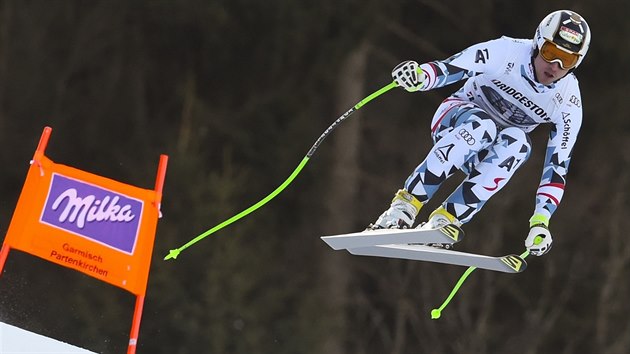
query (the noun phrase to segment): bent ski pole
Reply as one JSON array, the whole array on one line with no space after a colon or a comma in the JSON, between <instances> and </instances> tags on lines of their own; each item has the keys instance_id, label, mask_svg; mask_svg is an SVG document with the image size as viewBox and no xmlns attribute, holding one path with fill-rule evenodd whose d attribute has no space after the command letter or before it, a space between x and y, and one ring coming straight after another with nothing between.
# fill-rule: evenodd
<instances>
[{"instance_id":1,"label":"bent ski pole","mask_svg":"<svg viewBox=\"0 0 630 354\"><path fill-rule=\"evenodd\" d=\"M179 248L170 250L169 254L163 260L175 259L184 250L215 232L225 227L258 209L275 197L287 187L296 177L301 171L326 137L340 124L353 113L372 100L386 92L397 86L394 81L371 94L359 102L341 116L326 129L317 140L297 167L289 177L278 187L271 193L255 204L230 218L199 235Z\"/></svg>"},{"instance_id":2,"label":"bent ski pole","mask_svg":"<svg viewBox=\"0 0 630 354\"><path fill-rule=\"evenodd\" d=\"M431 314L431 319L439 319L442 311L446 308L452 299L459 290L469 275L477 268L471 265L464 273L460 278L446 299L439 308L433 309L430 314ZM531 253L527 250L521 254L521 258L525 259ZM538 237L534 240L534 244L538 245L542 242L542 238Z\"/></svg>"}]
</instances>

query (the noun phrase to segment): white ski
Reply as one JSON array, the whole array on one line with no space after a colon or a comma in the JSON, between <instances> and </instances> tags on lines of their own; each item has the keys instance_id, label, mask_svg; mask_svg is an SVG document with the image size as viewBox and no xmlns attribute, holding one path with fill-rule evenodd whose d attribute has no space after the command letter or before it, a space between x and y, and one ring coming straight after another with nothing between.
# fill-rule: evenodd
<instances>
[{"instance_id":1,"label":"white ski","mask_svg":"<svg viewBox=\"0 0 630 354\"><path fill-rule=\"evenodd\" d=\"M336 250L382 245L399 244L452 244L461 241L464 236L463 232L457 225L447 225L441 228L424 230L420 229L380 229L340 235L326 236L321 237L330 247Z\"/></svg>"},{"instance_id":2,"label":"white ski","mask_svg":"<svg viewBox=\"0 0 630 354\"><path fill-rule=\"evenodd\" d=\"M425 261L471 267L509 273L519 273L525 270L527 266L526 262L521 256L515 255L508 255L500 257L496 257L448 250L429 246L419 245L379 245L375 246L352 248L347 249L351 254L355 255L372 256L413 260Z\"/></svg>"}]
</instances>

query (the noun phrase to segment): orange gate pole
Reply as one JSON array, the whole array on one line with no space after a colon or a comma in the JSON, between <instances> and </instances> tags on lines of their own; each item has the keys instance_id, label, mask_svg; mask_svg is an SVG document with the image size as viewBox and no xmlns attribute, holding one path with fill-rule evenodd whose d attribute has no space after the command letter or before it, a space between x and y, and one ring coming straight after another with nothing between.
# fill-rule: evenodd
<instances>
[{"instance_id":1,"label":"orange gate pole","mask_svg":"<svg viewBox=\"0 0 630 354\"><path fill-rule=\"evenodd\" d=\"M135 354L138 341L140 324L143 310L145 295L137 295L129 342L127 354ZM155 205L159 213L163 189L168 159L168 155L160 155L160 159L157 174L155 188L156 194Z\"/></svg>"}]
</instances>

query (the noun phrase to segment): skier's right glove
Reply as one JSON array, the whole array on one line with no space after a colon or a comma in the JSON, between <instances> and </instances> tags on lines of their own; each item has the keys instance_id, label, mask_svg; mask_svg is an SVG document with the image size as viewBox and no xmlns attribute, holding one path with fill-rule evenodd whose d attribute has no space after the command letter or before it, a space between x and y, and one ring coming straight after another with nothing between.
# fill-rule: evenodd
<instances>
[{"instance_id":1,"label":"skier's right glove","mask_svg":"<svg viewBox=\"0 0 630 354\"><path fill-rule=\"evenodd\" d=\"M423 70L419 66L417 62L413 61L406 61L399 64L394 68L392 72L392 76L394 80L398 86L402 87L409 92L415 92L421 90L427 77Z\"/></svg>"},{"instance_id":2,"label":"skier's right glove","mask_svg":"<svg viewBox=\"0 0 630 354\"><path fill-rule=\"evenodd\" d=\"M530 231L525 241L525 245L531 255L537 256L541 256L547 253L552 247L553 242L551 234L548 228L548 218L536 215L530 219Z\"/></svg>"}]
</instances>

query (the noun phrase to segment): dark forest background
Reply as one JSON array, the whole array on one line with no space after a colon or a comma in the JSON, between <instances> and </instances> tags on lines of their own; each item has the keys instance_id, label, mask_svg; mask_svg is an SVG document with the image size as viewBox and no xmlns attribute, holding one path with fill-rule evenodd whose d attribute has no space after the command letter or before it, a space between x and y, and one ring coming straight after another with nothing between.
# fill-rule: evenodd
<instances>
[{"instance_id":1,"label":"dark forest background","mask_svg":"<svg viewBox=\"0 0 630 354\"><path fill-rule=\"evenodd\" d=\"M55 161L149 189L153 187L160 153L170 159L137 353L272 353L276 354L409 353L627 353L630 346L630 241L627 234L630 223L630 127L627 106L630 23L626 1L386 0L206 0L1 0L0 13L0 230L5 234L31 159L44 125L54 128L46 154ZM438 322L430 319L429 310L440 305L465 268L453 266L356 256L330 250L318 237L361 230L387 208L393 195L430 147L429 124L438 103L462 84L414 95L398 88L363 107L328 137L296 180L268 205L183 252L176 261L162 261L167 252L262 199L288 177L323 130L359 100L391 81L390 70L401 61L443 59L472 44L501 36L531 38L537 25L548 12L563 8L575 9L588 20L594 34L590 52L576 73L581 83L585 120L573 158L565 196L550 225L555 242L552 252L541 258L530 257L528 270L519 276L480 271L473 273ZM77 273L14 250L9 257L0 281L0 320L100 353L126 353L135 296ZM486 254L522 253L549 128L543 126L532 133L534 155L509 184L465 228L468 237L457 249ZM459 181L455 177L420 214L421 221Z\"/></svg>"}]
</instances>

